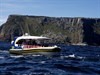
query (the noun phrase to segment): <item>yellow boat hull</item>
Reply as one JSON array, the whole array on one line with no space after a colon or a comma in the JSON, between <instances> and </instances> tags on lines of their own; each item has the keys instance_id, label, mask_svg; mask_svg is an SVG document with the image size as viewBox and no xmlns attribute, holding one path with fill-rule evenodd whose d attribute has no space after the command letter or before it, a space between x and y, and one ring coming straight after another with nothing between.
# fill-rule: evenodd
<instances>
[{"instance_id":1,"label":"yellow boat hull","mask_svg":"<svg viewBox=\"0 0 100 75\"><path fill-rule=\"evenodd\" d=\"M31 53L34 54L32 53L37 54L50 54L60 52L62 50L59 48L54 48L50 47L52 48L32 48L20 49L11 49L8 51L12 54L20 55L21 54L29 54Z\"/></svg>"}]
</instances>

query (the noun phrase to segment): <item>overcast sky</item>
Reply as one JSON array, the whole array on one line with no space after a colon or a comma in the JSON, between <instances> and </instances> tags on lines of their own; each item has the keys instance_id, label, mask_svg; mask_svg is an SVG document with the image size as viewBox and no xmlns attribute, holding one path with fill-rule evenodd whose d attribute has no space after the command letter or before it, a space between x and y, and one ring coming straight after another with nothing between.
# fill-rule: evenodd
<instances>
[{"instance_id":1,"label":"overcast sky","mask_svg":"<svg viewBox=\"0 0 100 75\"><path fill-rule=\"evenodd\" d=\"M0 0L0 25L6 21L9 15L14 14L25 15L29 15L44 16L59 17L83 17L96 18L100 18L100 0Z\"/></svg>"}]
</instances>

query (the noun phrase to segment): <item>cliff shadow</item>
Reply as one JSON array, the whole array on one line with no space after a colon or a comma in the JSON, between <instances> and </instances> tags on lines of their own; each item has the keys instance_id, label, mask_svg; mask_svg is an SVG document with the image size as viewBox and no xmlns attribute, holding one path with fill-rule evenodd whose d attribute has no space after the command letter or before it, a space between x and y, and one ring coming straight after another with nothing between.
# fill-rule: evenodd
<instances>
[{"instance_id":1,"label":"cliff shadow","mask_svg":"<svg viewBox=\"0 0 100 75\"><path fill-rule=\"evenodd\" d=\"M86 19L82 20L86 22L83 23L83 28L84 32L83 33L84 35L83 42L87 43L89 45L100 45L100 34L98 34L95 32L94 31L93 24L94 26L95 20L91 19L93 20L84 20Z\"/></svg>"}]
</instances>

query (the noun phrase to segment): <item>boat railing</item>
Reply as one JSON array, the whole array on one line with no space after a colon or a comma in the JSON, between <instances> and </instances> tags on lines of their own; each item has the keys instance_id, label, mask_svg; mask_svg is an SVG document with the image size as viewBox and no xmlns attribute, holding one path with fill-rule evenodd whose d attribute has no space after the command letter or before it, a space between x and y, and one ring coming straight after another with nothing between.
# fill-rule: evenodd
<instances>
[{"instance_id":1,"label":"boat railing","mask_svg":"<svg viewBox=\"0 0 100 75\"><path fill-rule=\"evenodd\" d=\"M41 47L43 46L35 45L23 45L22 48L36 48Z\"/></svg>"},{"instance_id":2,"label":"boat railing","mask_svg":"<svg viewBox=\"0 0 100 75\"><path fill-rule=\"evenodd\" d=\"M54 46L50 46L40 45L22 45L22 48L34 48L45 47L52 47ZM54 47L57 47L55 44Z\"/></svg>"}]
</instances>

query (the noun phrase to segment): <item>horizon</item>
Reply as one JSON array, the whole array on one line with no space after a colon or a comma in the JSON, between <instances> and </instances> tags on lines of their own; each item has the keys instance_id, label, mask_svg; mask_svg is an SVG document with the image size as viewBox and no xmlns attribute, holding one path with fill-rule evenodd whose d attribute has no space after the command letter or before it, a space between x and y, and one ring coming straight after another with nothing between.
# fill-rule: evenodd
<instances>
[{"instance_id":1,"label":"horizon","mask_svg":"<svg viewBox=\"0 0 100 75\"><path fill-rule=\"evenodd\" d=\"M0 0L0 25L1 25L6 22L7 19L9 15L17 14L20 15L37 16L41 16L54 17L65 17L78 18L76 17L81 18L81 17L84 18L100 18L100 0L76 0L77 1L70 0L66 0L68 1L64 0L59 1L57 0L50 0L52 1L42 0L43 1L39 0L29 0L31 1L27 0L20 1L18 0L17 1L11 0Z\"/></svg>"}]
</instances>

